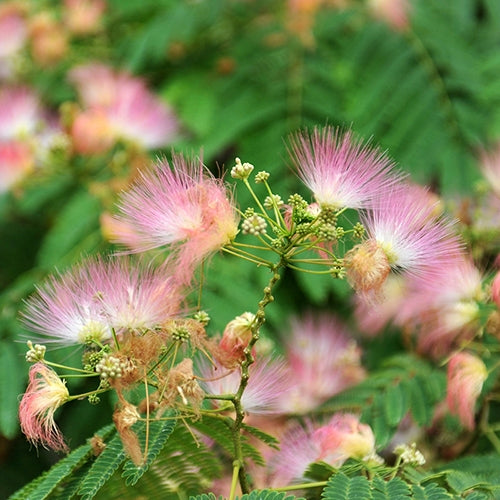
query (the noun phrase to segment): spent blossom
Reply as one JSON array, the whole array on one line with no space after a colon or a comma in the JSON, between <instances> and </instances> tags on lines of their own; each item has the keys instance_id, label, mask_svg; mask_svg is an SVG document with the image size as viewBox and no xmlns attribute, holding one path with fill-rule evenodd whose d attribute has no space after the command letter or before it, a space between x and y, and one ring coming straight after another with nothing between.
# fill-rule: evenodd
<instances>
[{"instance_id":1,"label":"spent blossom","mask_svg":"<svg viewBox=\"0 0 500 500\"><path fill-rule=\"evenodd\" d=\"M196 267L204 259L219 250L234 239L238 230L238 215L232 199L221 180L217 179L206 170L201 160L187 160L180 156L174 156L171 169L167 161L159 162L154 170L143 173L133 187L122 196L119 206L120 212L116 219L129 229L122 235L118 230L116 241L125 245L135 240L131 250L136 253L170 245L174 253L169 257L175 261L176 275L184 282L189 282ZM130 238L130 229L136 234L136 238Z\"/></svg>"},{"instance_id":2,"label":"spent blossom","mask_svg":"<svg viewBox=\"0 0 500 500\"><path fill-rule=\"evenodd\" d=\"M41 444L45 447L60 451L66 451L67 447L63 437L54 420L54 412L69 399L69 394L65 384L54 371L43 363L39 362L31 367L29 375L29 383L26 391L22 398L19 409L19 414L21 429L31 443L36 445Z\"/></svg>"},{"instance_id":3,"label":"spent blossom","mask_svg":"<svg viewBox=\"0 0 500 500\"><path fill-rule=\"evenodd\" d=\"M394 164L387 156L377 149L368 146L356 140L350 131L345 132L329 127L322 129L315 129L311 135L305 134L299 134L292 138L290 152L294 164L300 178L313 193L317 202L322 206L341 209L345 207L358 209L371 207L377 198L384 195L391 187L398 184L401 178L401 174L395 173Z\"/></svg>"},{"instance_id":4,"label":"spent blossom","mask_svg":"<svg viewBox=\"0 0 500 500\"><path fill-rule=\"evenodd\" d=\"M476 356L465 352L461 352L454 355L450 360L448 365L447 380L448 381L446 402L450 413L457 415L460 421L465 428L469 430L473 430L475 426L474 418L475 412L475 404L481 392L483 384L487 377L487 370L482 360Z\"/></svg>"}]
</instances>

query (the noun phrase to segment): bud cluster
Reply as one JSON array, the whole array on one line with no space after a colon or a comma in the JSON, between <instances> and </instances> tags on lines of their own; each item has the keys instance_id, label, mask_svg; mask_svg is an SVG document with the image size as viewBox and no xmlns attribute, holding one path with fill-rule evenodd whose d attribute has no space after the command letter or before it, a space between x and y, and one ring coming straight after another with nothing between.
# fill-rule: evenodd
<instances>
[{"instance_id":1,"label":"bud cluster","mask_svg":"<svg viewBox=\"0 0 500 500\"><path fill-rule=\"evenodd\" d=\"M121 378L123 371L126 367L126 364L118 358L109 354L105 353L102 358L95 367L95 371L99 374L101 378L106 379Z\"/></svg>"},{"instance_id":2,"label":"bud cluster","mask_svg":"<svg viewBox=\"0 0 500 500\"><path fill-rule=\"evenodd\" d=\"M44 360L45 353L46 351L46 347L42 345L38 344L33 345L31 341L28 341L27 344L29 349L26 353L25 358L27 362L34 363Z\"/></svg>"},{"instance_id":3,"label":"bud cluster","mask_svg":"<svg viewBox=\"0 0 500 500\"><path fill-rule=\"evenodd\" d=\"M266 233L267 224L264 218L258 215L254 215L242 221L242 233L245 234L257 235Z\"/></svg>"}]
</instances>

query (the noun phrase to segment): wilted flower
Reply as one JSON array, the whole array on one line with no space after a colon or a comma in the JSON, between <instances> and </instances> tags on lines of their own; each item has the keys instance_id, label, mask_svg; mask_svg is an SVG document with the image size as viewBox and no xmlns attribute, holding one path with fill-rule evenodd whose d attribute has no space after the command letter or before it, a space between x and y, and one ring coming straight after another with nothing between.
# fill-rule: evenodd
<instances>
[{"instance_id":1,"label":"wilted flower","mask_svg":"<svg viewBox=\"0 0 500 500\"><path fill-rule=\"evenodd\" d=\"M314 194L316 201L322 206L333 208L341 208L345 207L358 209L371 207L376 199L401 180L401 175L394 172L394 163L379 150L363 144L354 138L350 131L343 133L337 129L327 127L323 129L315 129L312 135L300 134L293 137L290 152L299 176L306 185Z\"/></svg>"},{"instance_id":2,"label":"wilted flower","mask_svg":"<svg viewBox=\"0 0 500 500\"><path fill-rule=\"evenodd\" d=\"M69 394L65 384L54 371L43 363L39 362L31 367L29 375L29 384L20 404L19 411L21 430L33 444L41 444L45 447L61 451L66 451L67 447L60 431L54 421L54 412L69 399Z\"/></svg>"},{"instance_id":3,"label":"wilted flower","mask_svg":"<svg viewBox=\"0 0 500 500\"><path fill-rule=\"evenodd\" d=\"M55 64L63 58L68 49L68 37L62 25L48 12L41 12L31 18L29 27L30 31L31 45L31 50L34 60L42 66L50 66Z\"/></svg>"},{"instance_id":4,"label":"wilted flower","mask_svg":"<svg viewBox=\"0 0 500 500\"><path fill-rule=\"evenodd\" d=\"M94 33L99 30L101 23L102 17L107 5L105 0L64 0L64 10L63 12L65 24L69 31L78 35L85 35Z\"/></svg>"},{"instance_id":5,"label":"wilted flower","mask_svg":"<svg viewBox=\"0 0 500 500\"><path fill-rule=\"evenodd\" d=\"M64 273L52 277L40 287L35 295L28 299L24 317L25 324L33 331L43 335L51 341L66 344L84 343L89 340L106 341L112 337L112 331L119 335L128 331L142 331L146 329L155 329L178 311L180 302L179 289L171 277L151 267L134 267L128 259L118 259L111 261L96 260L92 259Z\"/></svg>"},{"instance_id":6,"label":"wilted flower","mask_svg":"<svg viewBox=\"0 0 500 500\"><path fill-rule=\"evenodd\" d=\"M457 415L464 427L470 430L474 430L475 424L474 419L476 402L481 392L483 384L487 377L487 370L482 360L471 354L464 352L460 352L452 357L449 362L447 376L448 382L446 402L449 410L452 414Z\"/></svg>"},{"instance_id":7,"label":"wilted flower","mask_svg":"<svg viewBox=\"0 0 500 500\"><path fill-rule=\"evenodd\" d=\"M292 321L290 334L285 339L286 358L290 368L289 383L291 388L281 400L280 405L283 412L304 413L318 406L326 400L346 388L362 380L365 376L365 372L361 365L361 352L354 340L350 339L348 329L335 316L323 314L317 317L309 314L302 319L296 319Z\"/></svg>"},{"instance_id":8,"label":"wilted flower","mask_svg":"<svg viewBox=\"0 0 500 500\"><path fill-rule=\"evenodd\" d=\"M156 169L151 172L143 173L131 190L123 195L119 206L121 213L116 219L120 222L125 223L127 228L126 234L117 233L116 242L126 244L131 244L130 227L137 236L131 250L135 252L171 245L175 262L176 275L184 282L189 282L195 268L201 261L233 240L238 231L238 216L232 200L229 196L223 183L208 173L200 160L190 162L179 156L173 156L173 170L166 161L157 164Z\"/></svg>"}]
</instances>

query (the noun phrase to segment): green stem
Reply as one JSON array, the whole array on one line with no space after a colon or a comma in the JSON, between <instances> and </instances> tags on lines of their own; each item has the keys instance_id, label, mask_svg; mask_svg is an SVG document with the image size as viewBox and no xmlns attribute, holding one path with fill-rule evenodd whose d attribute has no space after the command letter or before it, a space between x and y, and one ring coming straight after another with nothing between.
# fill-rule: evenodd
<instances>
[{"instance_id":1,"label":"green stem","mask_svg":"<svg viewBox=\"0 0 500 500\"><path fill-rule=\"evenodd\" d=\"M232 429L234 448L234 463L239 463L238 474L241 489L244 494L249 493L250 489L246 475L242 448L241 433L245 414L241 402L243 394L248 384L249 376L249 367L254 361L252 353L252 348L258 340L260 329L265 321L265 309L274 299L272 292L273 288L280 278L279 269L285 266L285 260L282 256L280 261L270 269L274 273L264 289L264 296L259 302L255 318L251 327L252 333L252 337L248 345L245 349L245 357L241 364L241 379L239 388L234 396L233 403L236 415Z\"/></svg>"},{"instance_id":2,"label":"green stem","mask_svg":"<svg viewBox=\"0 0 500 500\"><path fill-rule=\"evenodd\" d=\"M45 360L43 362L47 365L56 368L71 370L79 373L84 374L87 376L93 375L97 375L96 374L95 372L91 372L87 370L80 369L68 366L63 365Z\"/></svg>"},{"instance_id":3,"label":"green stem","mask_svg":"<svg viewBox=\"0 0 500 500\"><path fill-rule=\"evenodd\" d=\"M236 493L236 489L238 482L239 473L241 465L239 461L235 460L233 463L233 472L230 491L229 500L234 500Z\"/></svg>"},{"instance_id":4,"label":"green stem","mask_svg":"<svg viewBox=\"0 0 500 500\"><path fill-rule=\"evenodd\" d=\"M322 487L326 486L327 482L325 481L319 481L321 482L304 483L300 484L296 484L288 486L276 488L272 488L272 491L281 492L282 492L312 488Z\"/></svg>"}]
</instances>

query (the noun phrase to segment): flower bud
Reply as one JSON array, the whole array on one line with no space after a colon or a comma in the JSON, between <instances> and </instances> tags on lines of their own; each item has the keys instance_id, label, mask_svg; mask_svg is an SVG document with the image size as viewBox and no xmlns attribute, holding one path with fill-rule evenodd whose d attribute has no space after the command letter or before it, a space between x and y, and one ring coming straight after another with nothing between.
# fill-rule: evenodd
<instances>
[{"instance_id":1,"label":"flower bud","mask_svg":"<svg viewBox=\"0 0 500 500\"><path fill-rule=\"evenodd\" d=\"M245 358L244 350L248 345L252 337L252 324L255 318L254 314L249 312L245 312L228 323L225 329L219 346L223 352L221 363L228 367L233 366Z\"/></svg>"}]
</instances>

